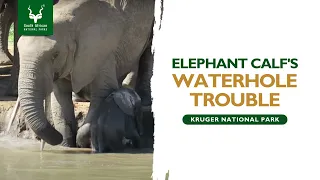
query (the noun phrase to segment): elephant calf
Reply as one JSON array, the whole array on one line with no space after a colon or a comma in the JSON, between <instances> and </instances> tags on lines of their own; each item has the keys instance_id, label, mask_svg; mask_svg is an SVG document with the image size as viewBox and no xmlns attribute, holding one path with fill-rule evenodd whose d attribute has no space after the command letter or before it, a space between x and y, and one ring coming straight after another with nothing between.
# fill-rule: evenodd
<instances>
[{"instance_id":1,"label":"elephant calf","mask_svg":"<svg viewBox=\"0 0 320 180\"><path fill-rule=\"evenodd\" d=\"M92 124L92 128L96 130L90 132L92 133L91 137L96 137L97 139L91 143L98 142L98 147L95 151L99 153L112 152L116 152L120 151L124 149L126 145L124 140L131 140L133 147L137 148L139 147L140 135L142 134L141 115L141 100L139 96L133 89L123 87L110 94L100 105L100 115L98 119L97 124Z\"/></svg>"}]
</instances>

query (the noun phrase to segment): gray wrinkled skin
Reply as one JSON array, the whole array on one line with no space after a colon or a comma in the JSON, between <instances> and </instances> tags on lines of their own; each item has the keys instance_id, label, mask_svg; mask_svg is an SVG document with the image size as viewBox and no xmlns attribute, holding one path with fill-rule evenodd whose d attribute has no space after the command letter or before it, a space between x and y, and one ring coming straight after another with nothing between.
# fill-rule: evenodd
<instances>
[{"instance_id":1,"label":"gray wrinkled skin","mask_svg":"<svg viewBox=\"0 0 320 180\"><path fill-rule=\"evenodd\" d=\"M151 83L150 85L153 69L153 55L151 52L151 43L152 37L148 46L143 54L140 59L139 66L125 76L118 80L123 83L118 86L129 87L135 87L135 89L139 91L137 92L141 100L141 114L137 115L137 117L140 121L140 129L143 129L145 133L141 133L141 138L142 136L141 142L138 146L145 148L153 148L154 119L151 110L152 101L151 94ZM91 147L91 143L90 139L91 135L90 129L90 125L85 123L78 131L77 140L77 146L87 148ZM79 101L85 102L86 101L90 101L90 87L86 87L77 93L73 93L74 100Z\"/></svg>"},{"instance_id":2,"label":"gray wrinkled skin","mask_svg":"<svg viewBox=\"0 0 320 180\"><path fill-rule=\"evenodd\" d=\"M19 93L21 108L31 129L36 133L39 138L52 145L60 144L64 146L75 147L76 143L77 126L75 121L72 97L72 92L78 93L82 89L87 86L92 90L90 97L90 105L84 126L89 126L92 122L96 123L98 119L100 103L113 92L113 89L118 89L122 78L139 66L140 57L148 48L154 17L154 1L150 0L131 1L117 0L112 1L106 0L61 0L54 6L54 36L22 36L18 43L20 59ZM43 98L50 98L52 116L54 127L48 122L43 109Z\"/></svg>"}]
</instances>

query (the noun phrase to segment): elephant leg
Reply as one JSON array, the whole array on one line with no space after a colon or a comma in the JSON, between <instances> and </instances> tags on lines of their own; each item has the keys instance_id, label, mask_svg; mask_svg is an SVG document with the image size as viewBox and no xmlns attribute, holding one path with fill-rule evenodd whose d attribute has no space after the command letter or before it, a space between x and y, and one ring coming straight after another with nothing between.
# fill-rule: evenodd
<instances>
[{"instance_id":1,"label":"elephant leg","mask_svg":"<svg viewBox=\"0 0 320 180\"><path fill-rule=\"evenodd\" d=\"M2 13L0 13L0 60L1 64L11 64L13 60L12 55L9 53L8 48L8 39L10 27L13 21L14 11L13 5L12 7L11 3L6 5Z\"/></svg>"},{"instance_id":2,"label":"elephant leg","mask_svg":"<svg viewBox=\"0 0 320 180\"><path fill-rule=\"evenodd\" d=\"M142 124L144 133L141 139L141 146L143 147L152 148L153 144L154 122L153 114L151 110L152 103L151 88L151 80L153 73L153 67L154 59L153 54L151 50L151 43L145 50L140 59L139 65L138 78L136 86L136 91L139 95L141 99L142 111Z\"/></svg>"},{"instance_id":3,"label":"elephant leg","mask_svg":"<svg viewBox=\"0 0 320 180\"><path fill-rule=\"evenodd\" d=\"M76 147L76 139L77 123L75 119L74 108L72 100L72 91L71 82L65 79L58 79L54 84L53 88L53 92L51 95L51 103L52 119L55 127L57 131L58 131L62 134L63 138L63 142L61 144L62 146L71 147Z\"/></svg>"},{"instance_id":4,"label":"elephant leg","mask_svg":"<svg viewBox=\"0 0 320 180\"><path fill-rule=\"evenodd\" d=\"M103 143L100 142L99 136L97 133L103 131L97 122L101 111L102 111L101 107L101 103L116 89L118 89L118 84L114 84L114 86L110 83L111 84L106 84L103 86L98 87L100 88L94 88L98 91L94 92L93 90L91 97L90 105L87 117L91 122L90 132L91 142L92 149L96 152L102 152L104 148L103 147ZM115 135L111 137L116 137L116 135Z\"/></svg>"},{"instance_id":5,"label":"elephant leg","mask_svg":"<svg viewBox=\"0 0 320 180\"><path fill-rule=\"evenodd\" d=\"M85 120L84 125L79 128L77 136L77 144L81 147L87 147L90 143L88 142L91 138L91 144L93 151L99 152L99 147L98 138L95 133L99 131L96 129L100 127L97 126L97 122L100 112L101 104L113 91L119 87L118 81L116 75L116 67L114 63L114 65L106 64L106 67L102 68L101 73L93 81L90 86L91 93L89 110ZM112 60L108 61L112 63Z\"/></svg>"}]
</instances>

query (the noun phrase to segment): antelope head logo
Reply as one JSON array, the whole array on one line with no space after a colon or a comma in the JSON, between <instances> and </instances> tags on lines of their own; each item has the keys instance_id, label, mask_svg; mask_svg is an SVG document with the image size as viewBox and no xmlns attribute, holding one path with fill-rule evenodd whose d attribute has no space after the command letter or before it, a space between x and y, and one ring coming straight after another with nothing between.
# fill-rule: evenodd
<instances>
[{"instance_id":1,"label":"antelope head logo","mask_svg":"<svg viewBox=\"0 0 320 180\"><path fill-rule=\"evenodd\" d=\"M42 19L42 11L45 5L41 5L41 9L39 10L39 14L35 15L33 14L31 9L30 8L30 4L28 8L29 12L29 18L34 20L34 23L38 23L36 22L40 19Z\"/></svg>"}]
</instances>

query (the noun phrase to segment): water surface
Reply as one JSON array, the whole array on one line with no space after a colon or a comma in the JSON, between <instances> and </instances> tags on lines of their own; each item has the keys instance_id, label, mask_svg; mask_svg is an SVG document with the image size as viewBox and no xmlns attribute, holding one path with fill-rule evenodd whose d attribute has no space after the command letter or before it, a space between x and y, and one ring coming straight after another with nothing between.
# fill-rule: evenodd
<instances>
[{"instance_id":1,"label":"water surface","mask_svg":"<svg viewBox=\"0 0 320 180\"><path fill-rule=\"evenodd\" d=\"M103 154L92 154L89 149L69 149L56 146L54 147L47 145L42 153L39 149L40 143L35 141L20 139L16 139L5 137L0 137L0 180L82 180L110 180L150 180L152 172L152 153L146 153L143 154L139 153Z\"/></svg>"}]
</instances>

